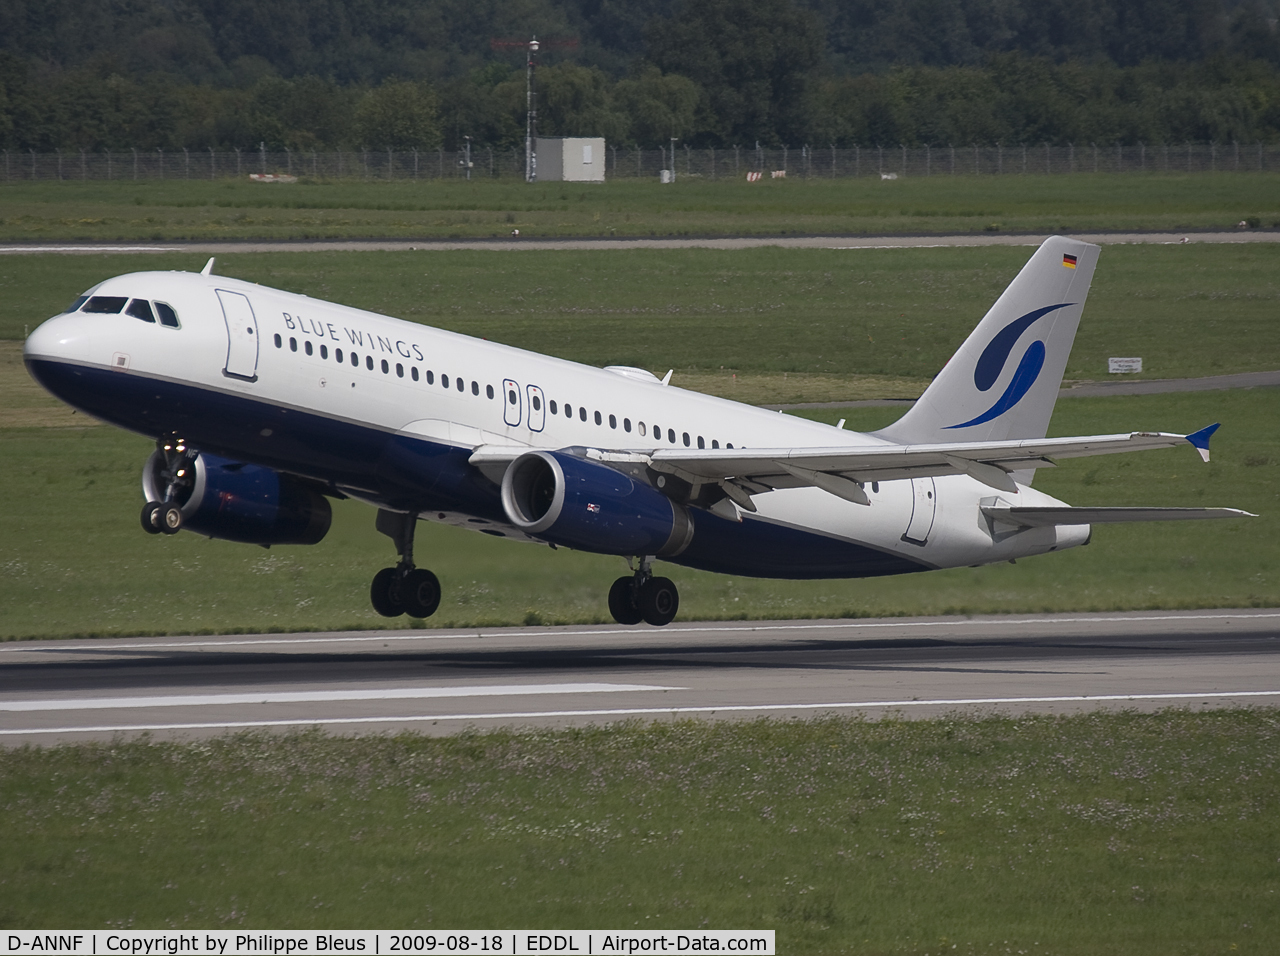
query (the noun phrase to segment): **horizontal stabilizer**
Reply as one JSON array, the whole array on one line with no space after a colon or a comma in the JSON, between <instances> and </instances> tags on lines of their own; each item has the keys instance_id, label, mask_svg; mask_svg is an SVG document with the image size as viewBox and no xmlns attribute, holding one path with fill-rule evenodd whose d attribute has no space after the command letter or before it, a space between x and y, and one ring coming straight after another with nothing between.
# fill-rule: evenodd
<instances>
[{"instance_id":1,"label":"horizontal stabilizer","mask_svg":"<svg viewBox=\"0 0 1280 956\"><path fill-rule=\"evenodd\" d=\"M996 521L1025 527L1178 520L1194 520L1249 517L1258 516L1245 511L1228 508L1150 507L1017 507L991 505L980 508L984 515Z\"/></svg>"}]
</instances>

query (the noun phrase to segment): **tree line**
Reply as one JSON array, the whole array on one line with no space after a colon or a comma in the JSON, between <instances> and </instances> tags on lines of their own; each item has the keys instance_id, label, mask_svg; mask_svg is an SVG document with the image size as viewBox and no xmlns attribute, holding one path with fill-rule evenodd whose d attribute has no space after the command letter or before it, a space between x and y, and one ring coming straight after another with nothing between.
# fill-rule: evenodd
<instances>
[{"instance_id":1,"label":"tree line","mask_svg":"<svg viewBox=\"0 0 1280 956\"><path fill-rule=\"evenodd\" d=\"M507 149L524 141L525 77L522 52L489 43L494 38L577 37L576 47L552 45L538 70L540 134L602 136L615 145L656 146L674 138L694 146L801 146L1280 141L1280 41L1273 0L957 0L943 5L930 0L612 0L438 0L430 5L401 0L45 0L10 0L0 7L0 145L9 150L164 148L458 148L468 135L477 144Z\"/></svg>"}]
</instances>

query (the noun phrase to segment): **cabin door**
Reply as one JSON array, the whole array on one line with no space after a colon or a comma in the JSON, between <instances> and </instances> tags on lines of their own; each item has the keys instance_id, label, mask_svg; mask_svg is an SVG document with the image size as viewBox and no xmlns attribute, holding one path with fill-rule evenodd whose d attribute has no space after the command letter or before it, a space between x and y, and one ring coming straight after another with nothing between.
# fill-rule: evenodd
<instances>
[{"instance_id":1,"label":"cabin door","mask_svg":"<svg viewBox=\"0 0 1280 956\"><path fill-rule=\"evenodd\" d=\"M902 536L902 540L922 546L926 543L933 524L936 512L936 491L934 479L930 477L910 479L913 491L912 512L907 530Z\"/></svg>"},{"instance_id":2,"label":"cabin door","mask_svg":"<svg viewBox=\"0 0 1280 956\"><path fill-rule=\"evenodd\" d=\"M259 352L259 332L255 314L247 296L239 293L222 290L216 290L223 311L228 337L228 349L224 372L227 376L255 382Z\"/></svg>"}]
</instances>

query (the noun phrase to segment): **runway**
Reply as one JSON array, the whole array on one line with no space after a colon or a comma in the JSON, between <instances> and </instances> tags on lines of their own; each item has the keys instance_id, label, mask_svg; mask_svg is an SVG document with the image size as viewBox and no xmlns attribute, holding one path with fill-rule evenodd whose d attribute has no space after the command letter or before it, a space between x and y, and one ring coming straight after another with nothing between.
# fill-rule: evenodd
<instances>
[{"instance_id":1,"label":"runway","mask_svg":"<svg viewBox=\"0 0 1280 956\"><path fill-rule=\"evenodd\" d=\"M535 237L455 240L417 239L298 240L209 240L123 243L115 242L0 243L0 256L49 253L84 254L182 253L220 255L289 252L381 252L482 250L491 251L551 250L714 249L738 249L766 247L833 249L839 250L1008 246L1039 246L1049 234L968 233L948 235L739 236L598 238L594 237L542 238ZM1280 232L1272 230L1237 230L1233 231L1071 233L1074 238L1103 245L1131 244L1240 243L1280 243Z\"/></svg>"},{"instance_id":2,"label":"runway","mask_svg":"<svg viewBox=\"0 0 1280 956\"><path fill-rule=\"evenodd\" d=\"M22 642L0 645L0 746L43 745L149 734L158 739L190 739L248 729L282 731L315 726L339 735L407 731L448 735L468 728L581 726L625 720L803 718L832 714L894 715L915 718L951 713L1056 713L1103 708L1275 706L1280 703L1280 609L1111 614L777 622L696 622L659 629L610 626L449 631L400 631Z\"/></svg>"}]
</instances>

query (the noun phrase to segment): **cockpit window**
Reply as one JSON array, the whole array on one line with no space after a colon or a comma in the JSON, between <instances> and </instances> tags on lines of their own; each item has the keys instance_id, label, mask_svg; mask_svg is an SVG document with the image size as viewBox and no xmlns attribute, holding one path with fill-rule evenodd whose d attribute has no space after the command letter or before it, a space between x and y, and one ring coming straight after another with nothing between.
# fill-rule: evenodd
<instances>
[{"instance_id":1,"label":"cockpit window","mask_svg":"<svg viewBox=\"0 0 1280 956\"><path fill-rule=\"evenodd\" d=\"M82 305L87 301L89 297L83 295L76 298L76 300L66 309L66 313L73 313L79 310Z\"/></svg>"},{"instance_id":2,"label":"cockpit window","mask_svg":"<svg viewBox=\"0 0 1280 956\"><path fill-rule=\"evenodd\" d=\"M163 326L174 328L180 328L179 320L175 310L168 303L158 302L154 302L155 308L159 316L160 322Z\"/></svg>"},{"instance_id":3,"label":"cockpit window","mask_svg":"<svg viewBox=\"0 0 1280 956\"><path fill-rule=\"evenodd\" d=\"M82 311L88 313L111 314L119 314L124 308L129 297L115 296L92 296L84 305Z\"/></svg>"},{"instance_id":4,"label":"cockpit window","mask_svg":"<svg viewBox=\"0 0 1280 956\"><path fill-rule=\"evenodd\" d=\"M133 299L126 310L126 314L143 321L154 324L156 320L150 304L147 300L137 299Z\"/></svg>"}]
</instances>

